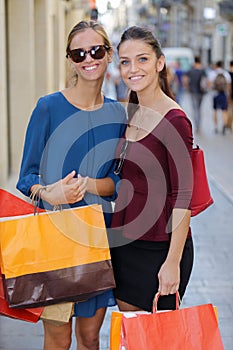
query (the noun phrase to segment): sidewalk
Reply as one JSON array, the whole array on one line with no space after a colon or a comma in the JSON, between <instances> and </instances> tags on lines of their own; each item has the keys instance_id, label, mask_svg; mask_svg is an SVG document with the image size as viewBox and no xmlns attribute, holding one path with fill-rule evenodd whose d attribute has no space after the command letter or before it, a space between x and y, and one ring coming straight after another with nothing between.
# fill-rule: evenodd
<instances>
[{"instance_id":1,"label":"sidewalk","mask_svg":"<svg viewBox=\"0 0 233 350\"><path fill-rule=\"evenodd\" d=\"M233 350L233 268L232 270L233 262L232 250L233 244L233 218L232 214L233 206L233 139L233 134L229 132L224 136L220 133L215 135L212 117L212 98L211 94L207 94L204 98L202 108L202 127L200 135L194 135L194 141L204 149L207 169L211 188L211 192L214 199L214 205L201 214L196 217L191 219L195 250L195 262L191 280L185 297L183 305L191 305L201 303L212 303L218 307L219 317L219 324L224 344L225 350ZM186 98L184 108L191 118L190 104Z\"/></svg>"},{"instance_id":2,"label":"sidewalk","mask_svg":"<svg viewBox=\"0 0 233 350\"><path fill-rule=\"evenodd\" d=\"M191 219L191 224L193 235L195 251L195 257L193 270L190 282L187 289L183 302L183 306L188 306L206 303L211 303L217 306L219 317L219 325L224 345L225 350L233 350L233 268L233 258L231 250L233 245L233 237L232 232L233 222L233 218L232 214L233 206L220 191L211 184L211 191L215 201L214 205L201 214Z\"/></svg>"}]
</instances>

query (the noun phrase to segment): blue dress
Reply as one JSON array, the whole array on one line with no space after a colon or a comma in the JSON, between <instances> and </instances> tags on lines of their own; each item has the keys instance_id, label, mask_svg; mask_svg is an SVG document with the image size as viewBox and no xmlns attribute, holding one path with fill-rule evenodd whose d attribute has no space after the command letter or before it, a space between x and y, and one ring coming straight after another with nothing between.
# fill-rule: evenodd
<instances>
[{"instance_id":1,"label":"blue dress","mask_svg":"<svg viewBox=\"0 0 233 350\"><path fill-rule=\"evenodd\" d=\"M125 111L122 105L116 101L105 97L102 107L93 111L87 111L81 110L70 103L61 92L56 92L40 98L31 116L27 129L21 166L19 178L16 186L24 195L29 196L32 185L37 184L47 185L55 182L63 178L74 169L77 175L88 176L92 178L102 178L109 177L113 179L116 188L119 177L114 174L115 158L115 150L118 142L125 130ZM79 303L75 305L75 316L84 317L92 317L98 308L116 305L112 291L109 291L83 302ZM82 201L72 204L61 206L67 208L88 205L96 203L102 205L107 228L111 225L112 210L111 201L115 199L117 190L113 196L105 197L101 197L90 193L86 193ZM52 209L50 204L44 202L39 205L47 209Z\"/></svg>"}]
</instances>

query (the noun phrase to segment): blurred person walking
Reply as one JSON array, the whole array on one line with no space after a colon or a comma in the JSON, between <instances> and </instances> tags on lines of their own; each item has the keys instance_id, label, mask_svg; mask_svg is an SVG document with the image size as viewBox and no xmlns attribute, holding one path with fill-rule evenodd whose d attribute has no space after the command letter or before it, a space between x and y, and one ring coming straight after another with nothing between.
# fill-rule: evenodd
<instances>
[{"instance_id":1,"label":"blurred person walking","mask_svg":"<svg viewBox=\"0 0 233 350\"><path fill-rule=\"evenodd\" d=\"M168 84L175 98L176 95L177 89L177 83L176 78L177 78L175 74L174 68L171 66L167 65L166 68L167 66L167 78Z\"/></svg>"},{"instance_id":2,"label":"blurred person walking","mask_svg":"<svg viewBox=\"0 0 233 350\"><path fill-rule=\"evenodd\" d=\"M113 49L109 39L104 29L99 23L92 21L82 21L73 27L68 36L66 54L72 73L73 84L66 89L41 97L33 111L27 130L21 167L17 188L26 196L36 195L41 200L39 205L51 211L55 205L64 208L84 206L96 203L102 204L106 226L110 226L112 213L111 201L115 198L115 186L119 179L114 173L114 158L116 145L125 128L125 110L117 101L107 98L102 92L102 85L108 65L112 60ZM115 301L112 289L85 301L75 303L75 332L79 350L99 350L99 334L105 315L107 307L115 305ZM44 350L69 350L72 338L72 319L69 322L59 327L51 323L44 321Z\"/></svg>"},{"instance_id":3,"label":"blurred person walking","mask_svg":"<svg viewBox=\"0 0 233 350\"><path fill-rule=\"evenodd\" d=\"M175 92L175 96L176 102L180 104L182 103L182 99L184 91L184 72L182 69L179 61L176 61L176 63L174 71L175 77L175 81L173 85L175 85L176 86L174 90Z\"/></svg>"},{"instance_id":4,"label":"blurred person walking","mask_svg":"<svg viewBox=\"0 0 233 350\"><path fill-rule=\"evenodd\" d=\"M186 73L188 80L186 83L191 96L192 104L193 122L194 120L195 129L196 133L199 133L201 125L201 105L203 98L204 95L207 91L207 76L206 72L201 63L201 60L199 56L195 56L194 63L193 67Z\"/></svg>"},{"instance_id":5,"label":"blurred person walking","mask_svg":"<svg viewBox=\"0 0 233 350\"><path fill-rule=\"evenodd\" d=\"M221 112L222 122L222 134L225 135L227 127L228 119L228 99L230 95L231 87L231 77L228 71L223 68L223 61L216 61L215 69L210 72L208 77L211 87L213 91L213 114L214 130L217 134L219 130L218 125L218 116Z\"/></svg>"},{"instance_id":6,"label":"blurred person walking","mask_svg":"<svg viewBox=\"0 0 233 350\"><path fill-rule=\"evenodd\" d=\"M233 131L232 129L233 117L233 60L231 60L229 64L229 69L228 71L231 77L231 88L229 96L229 101L228 120L227 125L230 130Z\"/></svg>"},{"instance_id":7,"label":"blurred person walking","mask_svg":"<svg viewBox=\"0 0 233 350\"><path fill-rule=\"evenodd\" d=\"M119 78L120 75L119 70L114 61L112 61L110 65L109 65L106 73L105 76L102 88L102 91L105 96L112 99L117 100L116 82Z\"/></svg>"},{"instance_id":8,"label":"blurred person walking","mask_svg":"<svg viewBox=\"0 0 233 350\"><path fill-rule=\"evenodd\" d=\"M117 99L120 102L127 102L128 98L128 88L125 84L123 80L120 75L120 78L116 81L116 85Z\"/></svg>"}]
</instances>

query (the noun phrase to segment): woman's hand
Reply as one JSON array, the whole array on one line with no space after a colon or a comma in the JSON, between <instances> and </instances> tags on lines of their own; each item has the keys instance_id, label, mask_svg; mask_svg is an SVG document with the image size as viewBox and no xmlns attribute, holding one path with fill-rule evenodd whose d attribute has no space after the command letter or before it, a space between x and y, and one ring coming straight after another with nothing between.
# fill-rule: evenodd
<instances>
[{"instance_id":1,"label":"woman's hand","mask_svg":"<svg viewBox=\"0 0 233 350\"><path fill-rule=\"evenodd\" d=\"M180 265L173 261L165 261L163 265L162 265L158 274L159 283L159 287L158 291L163 295L175 294L178 291L180 282Z\"/></svg>"},{"instance_id":2,"label":"woman's hand","mask_svg":"<svg viewBox=\"0 0 233 350\"><path fill-rule=\"evenodd\" d=\"M61 180L53 184L46 186L46 190L41 193L42 200L46 201L52 205L67 204L72 204L82 200L85 194L87 187L87 183L88 177L81 177L79 174L77 179L75 176L75 171L73 171Z\"/></svg>"},{"instance_id":3,"label":"woman's hand","mask_svg":"<svg viewBox=\"0 0 233 350\"><path fill-rule=\"evenodd\" d=\"M72 204L78 202L82 200L86 192L88 192L100 196L111 196L114 192L115 186L113 180L110 178L96 179L87 177L89 176L84 177L79 174L78 177L75 177L75 171L73 171L61 180L60 180L55 183L45 186L43 191L40 192L40 198L53 206L63 204ZM37 192L39 188L44 187L38 184L34 184L30 189L32 194Z\"/></svg>"},{"instance_id":4,"label":"woman's hand","mask_svg":"<svg viewBox=\"0 0 233 350\"><path fill-rule=\"evenodd\" d=\"M172 223L172 232L170 244L168 253L166 259L160 269L158 274L159 284L159 292L163 295L167 295L176 293L178 291L180 283L180 264L186 240L190 222L190 218L191 214L190 210L176 208L173 210Z\"/></svg>"},{"instance_id":5,"label":"woman's hand","mask_svg":"<svg viewBox=\"0 0 233 350\"><path fill-rule=\"evenodd\" d=\"M78 180L78 184L79 192L78 198L77 202L78 201L82 200L85 194L88 190L88 184L89 180L90 180L88 176L84 177L82 177L79 173L77 180Z\"/></svg>"}]
</instances>

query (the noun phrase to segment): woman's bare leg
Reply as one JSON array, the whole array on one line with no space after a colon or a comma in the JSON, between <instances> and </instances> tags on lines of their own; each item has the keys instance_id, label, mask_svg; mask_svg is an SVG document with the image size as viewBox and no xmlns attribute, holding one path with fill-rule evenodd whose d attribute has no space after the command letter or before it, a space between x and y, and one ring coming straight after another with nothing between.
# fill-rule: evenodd
<instances>
[{"instance_id":1,"label":"woman's bare leg","mask_svg":"<svg viewBox=\"0 0 233 350\"><path fill-rule=\"evenodd\" d=\"M75 329L76 337L78 344L77 349L80 350L99 350L99 333L105 316L106 310L106 308L101 308L96 311L96 313L93 317L89 318L79 317L76 318L76 324Z\"/></svg>"},{"instance_id":2,"label":"woman's bare leg","mask_svg":"<svg viewBox=\"0 0 233 350\"><path fill-rule=\"evenodd\" d=\"M118 299L116 299L118 307L119 307L119 310L124 312L129 311L140 311L143 309L140 309L140 308L133 305L127 303Z\"/></svg>"},{"instance_id":3,"label":"woman's bare leg","mask_svg":"<svg viewBox=\"0 0 233 350\"><path fill-rule=\"evenodd\" d=\"M72 325L72 319L70 322L60 326L57 326L51 323L44 321L43 320L44 332L44 350L69 350L70 348L71 343Z\"/></svg>"}]
</instances>

